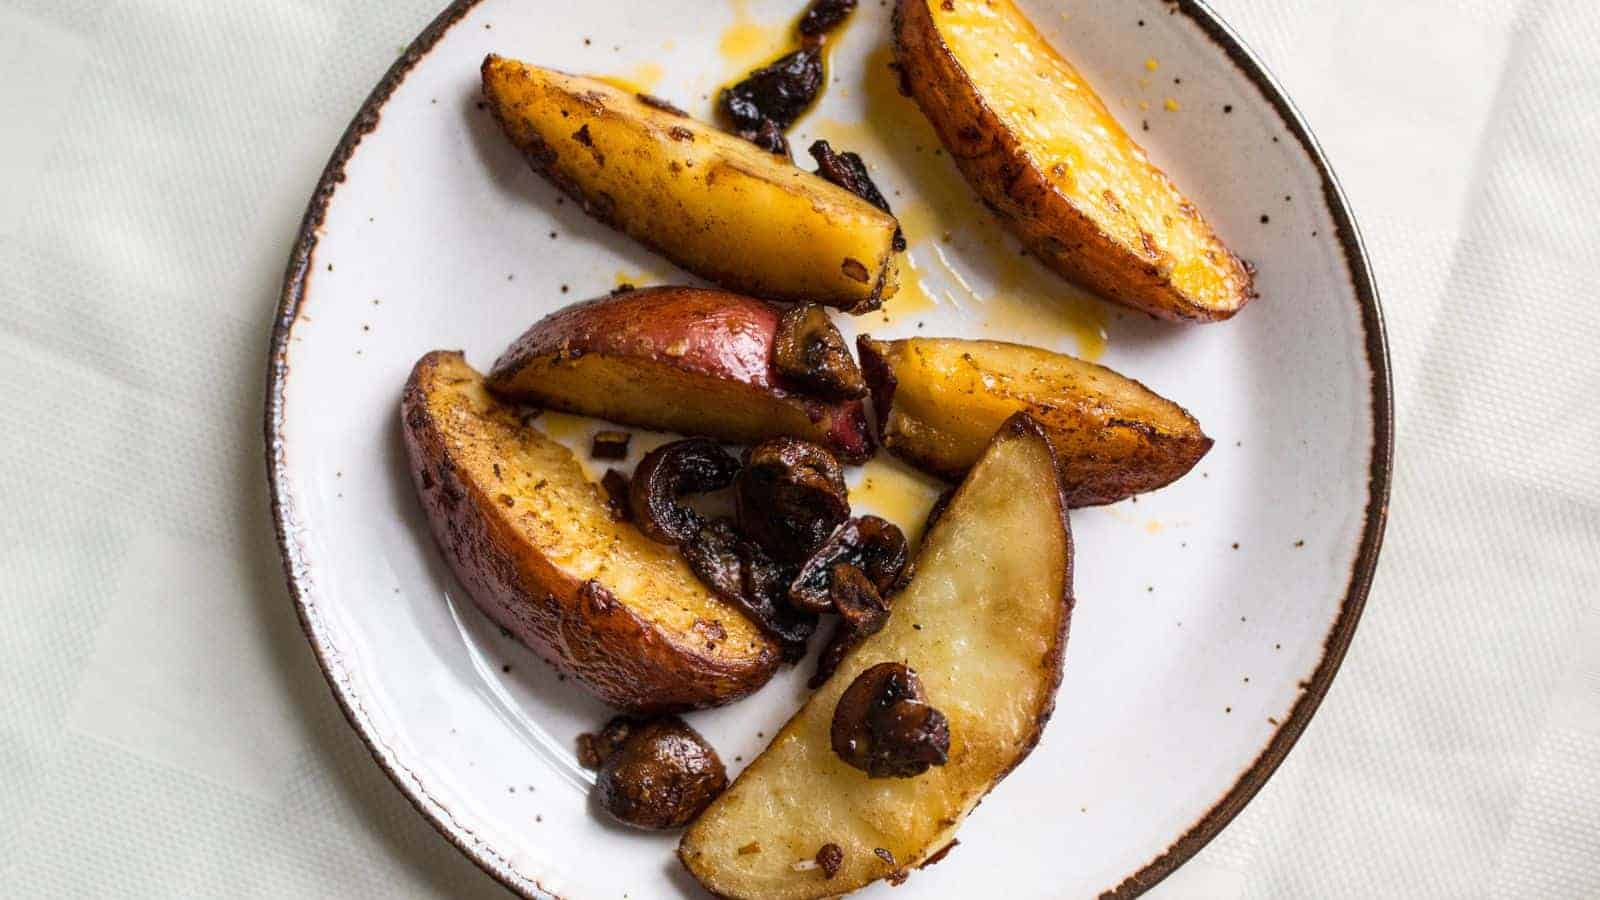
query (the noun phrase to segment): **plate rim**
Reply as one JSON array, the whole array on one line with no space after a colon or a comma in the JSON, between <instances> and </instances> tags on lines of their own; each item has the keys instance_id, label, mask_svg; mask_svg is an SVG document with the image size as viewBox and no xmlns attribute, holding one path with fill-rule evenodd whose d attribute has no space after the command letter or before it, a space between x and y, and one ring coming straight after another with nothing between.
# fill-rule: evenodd
<instances>
[{"instance_id":1,"label":"plate rim","mask_svg":"<svg viewBox=\"0 0 1600 900\"><path fill-rule=\"evenodd\" d=\"M1386 324L1366 247L1345 191L1308 123L1262 60L1204 0L1178 0L1167 8L1193 21L1266 100L1315 165L1359 306L1369 367L1373 432L1362 536L1339 613L1325 639L1322 657L1295 705L1253 761L1229 789L1168 848L1102 895L1111 898L1133 898L1149 890L1193 857L1234 819L1273 775L1310 722L1338 672L1366 604L1386 528L1394 461L1394 398ZM454 0L417 35L369 94L336 145L311 196L288 262L271 333L264 414L265 454L275 536L289 592L304 633L333 697L377 764L426 821L482 870L524 898L556 897L538 882L516 871L507 860L455 820L450 811L423 790L419 779L378 737L338 655L326 639L313 596L311 569L292 540L294 503L288 493L284 427L290 337L306 292L312 261L329 206L361 141L379 125L383 108L406 78L453 26L484 0Z\"/></svg>"}]
</instances>

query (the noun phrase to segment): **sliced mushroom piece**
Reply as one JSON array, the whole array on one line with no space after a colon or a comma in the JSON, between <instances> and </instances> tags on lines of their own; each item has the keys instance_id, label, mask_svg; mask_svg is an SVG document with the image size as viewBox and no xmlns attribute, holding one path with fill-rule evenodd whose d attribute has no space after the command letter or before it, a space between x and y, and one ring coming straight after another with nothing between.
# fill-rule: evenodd
<instances>
[{"instance_id":1,"label":"sliced mushroom piece","mask_svg":"<svg viewBox=\"0 0 1600 900\"><path fill-rule=\"evenodd\" d=\"M797 563L811 556L850 515L850 507L842 468L832 454L818 445L785 436L764 442L748 450L736 483L736 511L740 530L760 545L769 555L780 561Z\"/></svg>"},{"instance_id":2,"label":"sliced mushroom piece","mask_svg":"<svg viewBox=\"0 0 1600 900\"><path fill-rule=\"evenodd\" d=\"M810 38L826 34L843 22L858 5L858 0L813 0L799 22L798 31L805 37Z\"/></svg>"},{"instance_id":3,"label":"sliced mushroom piece","mask_svg":"<svg viewBox=\"0 0 1600 900\"><path fill-rule=\"evenodd\" d=\"M656 830L677 828L686 825L727 787L728 781L723 763L703 737L677 717L671 716L643 722L629 721L616 734L611 723L588 751L597 755L604 751L594 788L600 805L620 822L636 827Z\"/></svg>"},{"instance_id":4,"label":"sliced mushroom piece","mask_svg":"<svg viewBox=\"0 0 1600 900\"><path fill-rule=\"evenodd\" d=\"M824 72L820 46L807 46L783 56L773 63L750 73L745 79L721 92L718 104L733 126L734 131L747 139L753 139L765 121L771 121L780 132L787 130L815 99L823 84Z\"/></svg>"},{"instance_id":5,"label":"sliced mushroom piece","mask_svg":"<svg viewBox=\"0 0 1600 900\"><path fill-rule=\"evenodd\" d=\"M847 564L836 564L831 576L831 596L834 608L839 617L827 644L819 655L817 669L807 685L816 690L829 680L847 655L868 638L882 629L889 619L890 606L860 569Z\"/></svg>"},{"instance_id":6,"label":"sliced mushroom piece","mask_svg":"<svg viewBox=\"0 0 1600 900\"><path fill-rule=\"evenodd\" d=\"M679 500L682 496L720 489L732 483L740 468L738 461L715 442L706 438L691 438L666 444L647 453L636 470L629 491L629 505L634 523L648 536L661 543L679 545L695 537L705 524L704 518Z\"/></svg>"},{"instance_id":7,"label":"sliced mushroom piece","mask_svg":"<svg viewBox=\"0 0 1600 900\"><path fill-rule=\"evenodd\" d=\"M830 740L834 752L846 763L867 773L870 778L907 778L922 774L933 766L943 766L948 758L950 739L948 721L941 711L928 704L923 687L914 670L901 663L884 662L865 670L840 696L831 725Z\"/></svg>"},{"instance_id":8,"label":"sliced mushroom piece","mask_svg":"<svg viewBox=\"0 0 1600 900\"><path fill-rule=\"evenodd\" d=\"M835 566L841 563L861 570L882 597L890 597L903 586L908 577L908 545L903 532L895 525L881 518L869 515L847 521L802 565L788 592L789 601L802 610L818 613L833 612L832 581Z\"/></svg>"},{"instance_id":9,"label":"sliced mushroom piece","mask_svg":"<svg viewBox=\"0 0 1600 900\"><path fill-rule=\"evenodd\" d=\"M802 388L830 399L844 400L864 397L867 391L866 381L845 340L822 306L813 303L791 308L780 318L773 348L774 365L780 374Z\"/></svg>"},{"instance_id":10,"label":"sliced mushroom piece","mask_svg":"<svg viewBox=\"0 0 1600 900\"><path fill-rule=\"evenodd\" d=\"M816 627L817 617L782 602L784 587L792 580L793 568L773 561L753 542L742 537L729 519L717 519L706 523L694 538L682 544L680 549L691 570L719 596L738 606L766 633L780 643L785 661L793 662L803 657L809 639Z\"/></svg>"}]
</instances>

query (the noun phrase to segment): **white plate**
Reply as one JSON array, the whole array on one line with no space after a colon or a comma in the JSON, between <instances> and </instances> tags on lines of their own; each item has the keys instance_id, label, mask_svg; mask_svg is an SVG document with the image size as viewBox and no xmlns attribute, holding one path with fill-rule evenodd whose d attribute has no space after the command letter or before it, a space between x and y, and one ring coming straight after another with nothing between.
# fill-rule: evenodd
<instances>
[{"instance_id":1,"label":"white plate","mask_svg":"<svg viewBox=\"0 0 1600 900\"><path fill-rule=\"evenodd\" d=\"M845 325L875 333L999 336L1094 355L1105 331L1104 362L1188 406L1218 443L1194 473L1168 489L1116 507L1075 512L1078 600L1057 712L1037 752L974 813L948 861L915 875L899 895L1032 897L1138 893L1173 870L1220 830L1265 781L1308 721L1347 648L1372 574L1385 515L1391 442L1389 371L1375 289L1340 190L1297 113L1237 39L1198 2L1027 3L1036 24L1073 59L1238 252L1259 264L1261 298L1230 323L1169 326L1087 299L1031 266L993 227L884 68L888 9L865 2L834 52L828 93L796 130L797 149L819 135L864 154L906 222L926 304L911 291L877 315ZM406 475L397 411L400 388L414 360L432 348L462 348L481 368L533 321L564 304L629 282L693 281L650 253L588 219L529 170L478 106L478 64L490 50L571 71L625 76L705 117L717 86L775 47L802 2L461 0L426 30L377 88L329 163L290 266L274 343L266 426L276 517L291 590L332 689L379 762L430 821L483 867L523 894L610 898L697 895L672 855L676 836L632 833L600 822L587 801L588 776L573 760L574 736L605 721L606 710L492 627L463 597L436 551ZM691 718L737 771L802 701L802 671L790 670L748 701ZM860 503L910 524L921 488L901 470L877 466L874 481L908 485L912 500L882 492ZM576 446L591 424L552 416Z\"/></svg>"}]
</instances>

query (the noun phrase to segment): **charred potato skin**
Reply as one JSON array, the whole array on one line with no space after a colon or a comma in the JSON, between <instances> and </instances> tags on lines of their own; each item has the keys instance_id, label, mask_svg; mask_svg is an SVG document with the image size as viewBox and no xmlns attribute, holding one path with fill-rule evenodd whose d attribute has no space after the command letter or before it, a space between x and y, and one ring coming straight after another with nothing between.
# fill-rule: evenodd
<instances>
[{"instance_id":1,"label":"charred potato skin","mask_svg":"<svg viewBox=\"0 0 1600 900\"><path fill-rule=\"evenodd\" d=\"M1165 429L1131 415L1105 414L1096 403L1091 410L1075 411L1066 403L1047 409L1017 398L1012 408L1030 412L1047 431L1058 431L1053 446L1061 465L1070 507L1079 508L1106 505L1165 487L1190 472L1214 445L1190 414L1137 381L1097 365L1075 361L1114 377L1168 405L1184 421L1180 429ZM935 429L899 413L894 402L901 387L896 361L917 346L942 341L936 338L878 342L865 334L857 339L862 369L871 389L876 415L877 440L888 452L931 474L956 483L965 475L971 461L948 446ZM951 341L1004 350L1015 345L984 341ZM1018 352L1045 352L1032 348L1017 348Z\"/></svg>"},{"instance_id":2,"label":"charred potato skin","mask_svg":"<svg viewBox=\"0 0 1600 900\"><path fill-rule=\"evenodd\" d=\"M489 110L532 167L599 221L634 238L684 268L731 290L776 300L814 302L859 313L878 308L898 290L898 263L893 240L899 228L894 217L827 181L714 126L630 94L601 81L545 69L491 54L481 64L482 91Z\"/></svg>"},{"instance_id":3,"label":"charred potato skin","mask_svg":"<svg viewBox=\"0 0 1600 900\"><path fill-rule=\"evenodd\" d=\"M488 377L491 390L516 399L564 411L601 417L635 426L699 434L734 443L754 443L772 437L789 436L818 443L845 462L860 463L874 451L864 406L860 400L829 401L789 389L773 366L772 350L781 313L773 304L729 292L685 287L663 287L637 290L567 307L535 324L499 358ZM773 415L743 415L744 410L720 407L699 409L693 417L667 419L619 406L556 387L551 371L586 367L608 358L627 365L646 366L664 380L683 382L676 398L687 406L693 390L734 390L771 400ZM652 406L657 411L668 409L664 402Z\"/></svg>"},{"instance_id":4,"label":"charred potato skin","mask_svg":"<svg viewBox=\"0 0 1600 900\"><path fill-rule=\"evenodd\" d=\"M520 538L502 504L463 474L464 459L430 407L429 395L443 379L459 377L450 370L463 366L461 352L435 351L420 359L407 383L401 405L403 432L413 483L427 514L433 534L453 572L478 605L494 621L535 652L615 708L638 714L674 712L722 705L744 697L767 683L780 662L776 647L765 641L760 652L735 665L703 651L692 635L675 636L649 622L594 581L580 582L563 572Z\"/></svg>"},{"instance_id":5,"label":"charred potato skin","mask_svg":"<svg viewBox=\"0 0 1600 900\"><path fill-rule=\"evenodd\" d=\"M1229 319L1255 297L1253 269L1210 234L1208 252L1219 258L1236 286L1225 305L1204 304L1185 294L1155 262L1149 239L1141 250L1124 246L1054 186L986 100L939 32L932 6L937 3L972 3L976 0L897 0L892 16L892 45L902 84L928 118L964 176L989 208L1048 268L1107 299L1171 321L1211 322ZM1209 232L1199 213L1186 200L1180 208ZM1154 173L1171 188L1171 180L1157 168Z\"/></svg>"},{"instance_id":6,"label":"charred potato skin","mask_svg":"<svg viewBox=\"0 0 1600 900\"><path fill-rule=\"evenodd\" d=\"M1060 477L1061 466L1047 430L1022 412L1009 418L996 433L994 442L1023 439L1038 441L1049 454L1055 487L1048 498L1065 540L1065 561L1059 591L1061 601L1048 652L1038 660L1042 676L1042 695L1029 723L1030 727L1017 743L1015 755L965 805L964 811L917 853L894 857L894 863L877 856L867 858L855 853L844 861L844 869L837 880L832 876L781 895L788 900L834 898L886 878L896 885L912 871L938 861L951 846L963 820L992 790L1032 754L1055 710L1075 600L1072 583L1075 556L1066 488ZM756 894L737 892L734 884L722 882L700 856L696 836L705 819L704 813L686 832L677 849L680 861L710 894L728 900L748 900ZM800 739L799 731L810 704L832 689L834 701L859 672L853 671L837 685L825 686L783 726L763 754L780 745ZM970 484L965 482L951 494L950 509L957 509ZM732 796L740 787L738 778L717 802ZM959 723L951 723L953 739L959 739ZM924 549L930 545L933 533L924 536ZM863 861L869 869L864 873L855 868ZM938 528L947 521L942 518L932 528Z\"/></svg>"}]
</instances>

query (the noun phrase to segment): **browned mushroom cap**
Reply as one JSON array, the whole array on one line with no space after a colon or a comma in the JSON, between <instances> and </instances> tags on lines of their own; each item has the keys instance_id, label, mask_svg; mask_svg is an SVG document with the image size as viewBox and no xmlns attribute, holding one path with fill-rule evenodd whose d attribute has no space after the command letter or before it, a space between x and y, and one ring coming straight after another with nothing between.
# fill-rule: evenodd
<instances>
[{"instance_id":1,"label":"browned mushroom cap","mask_svg":"<svg viewBox=\"0 0 1600 900\"><path fill-rule=\"evenodd\" d=\"M683 827L723 791L728 783L724 766L713 748L696 732L677 717L666 717L632 725L622 743L602 762L594 788L600 805L620 822L644 829L667 829Z\"/></svg>"},{"instance_id":2,"label":"browned mushroom cap","mask_svg":"<svg viewBox=\"0 0 1600 900\"><path fill-rule=\"evenodd\" d=\"M842 468L836 459L824 448L798 439L783 437L760 443L746 452L744 466L736 482L736 508L740 530L778 560L798 562L807 558L849 517L850 509Z\"/></svg>"},{"instance_id":3,"label":"browned mushroom cap","mask_svg":"<svg viewBox=\"0 0 1600 900\"><path fill-rule=\"evenodd\" d=\"M789 591L790 602L802 609L818 613L832 611L831 584L835 566L842 563L861 569L882 597L889 597L903 586L907 569L908 551L906 537L897 526L876 516L864 516L850 521L837 530L802 566Z\"/></svg>"},{"instance_id":4,"label":"browned mushroom cap","mask_svg":"<svg viewBox=\"0 0 1600 900\"><path fill-rule=\"evenodd\" d=\"M836 563L831 579L830 595L839 618L827 644L819 655L817 669L808 685L813 689L821 687L834 673L847 655L869 637L882 629L889 619L890 604L880 596L872 582L857 567Z\"/></svg>"},{"instance_id":5,"label":"browned mushroom cap","mask_svg":"<svg viewBox=\"0 0 1600 900\"><path fill-rule=\"evenodd\" d=\"M809 304L788 309L780 318L773 348L773 360L778 373L800 387L832 399L853 399L866 396L867 384L843 337L821 305Z\"/></svg>"},{"instance_id":6,"label":"browned mushroom cap","mask_svg":"<svg viewBox=\"0 0 1600 900\"><path fill-rule=\"evenodd\" d=\"M720 489L732 483L739 470L739 462L712 440L705 438L691 438L666 444L649 452L637 468L630 486L629 503L633 521L646 535L659 542L676 545L692 539L704 524L703 517L679 501L680 496Z\"/></svg>"},{"instance_id":7,"label":"browned mushroom cap","mask_svg":"<svg viewBox=\"0 0 1600 900\"><path fill-rule=\"evenodd\" d=\"M914 670L900 663L885 662L865 670L840 696L832 722L830 737L833 750L844 762L865 772L872 778L906 778L922 774L931 766L946 764L950 738L947 717L927 703L921 683Z\"/></svg>"},{"instance_id":8,"label":"browned mushroom cap","mask_svg":"<svg viewBox=\"0 0 1600 900\"><path fill-rule=\"evenodd\" d=\"M706 523L695 536L680 546L684 559L696 576L722 598L736 605L762 630L780 643L785 661L794 662L804 656L808 641L816 626L817 617L783 602L785 590L793 578L794 567L773 561L753 542L741 537L729 519L717 519Z\"/></svg>"}]
</instances>

